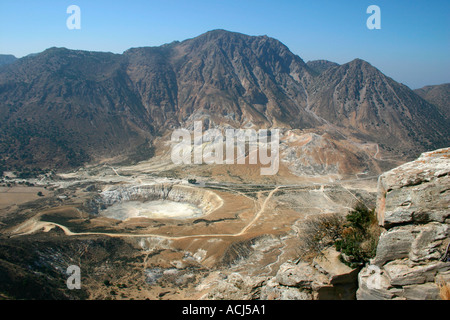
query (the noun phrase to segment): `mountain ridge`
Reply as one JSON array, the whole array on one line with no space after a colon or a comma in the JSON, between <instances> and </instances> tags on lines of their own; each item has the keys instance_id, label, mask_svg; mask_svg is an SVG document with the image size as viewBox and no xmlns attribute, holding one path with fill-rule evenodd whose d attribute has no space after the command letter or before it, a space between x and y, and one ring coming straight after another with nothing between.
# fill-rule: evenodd
<instances>
[{"instance_id":1,"label":"mountain ridge","mask_svg":"<svg viewBox=\"0 0 450 320\"><path fill-rule=\"evenodd\" d=\"M412 147L409 151L414 151L412 146L417 143L427 148L433 145L439 145L440 141L448 142L446 125L445 121L439 121L442 115L438 109L419 97L410 89L406 86L385 75L369 63L361 59L354 59L348 63L328 69L318 76L311 88L313 92L313 111L337 125L346 127L353 131L358 131L357 135L381 138L388 141L391 137L399 138L397 144L393 144L390 148L397 148L406 147L405 143ZM435 126L437 132L428 132L429 126ZM399 135L398 131L403 131L409 138ZM431 140L422 139L426 136ZM416 135L420 139L414 140Z\"/></svg>"},{"instance_id":2,"label":"mountain ridge","mask_svg":"<svg viewBox=\"0 0 450 320\"><path fill-rule=\"evenodd\" d=\"M226 126L264 128L276 127L294 130L325 132L342 134L349 139L353 137L377 144L386 151L405 157L414 157L417 153L449 143L446 123L437 107L425 101L408 88L388 77L364 60L356 59L346 64L334 65L318 73L278 40L265 36L253 36L217 29L187 40L174 42L157 47L130 48L122 54L53 48L48 49L39 54L22 58L0 69L0 123L5 129L0 135L0 152L3 161L16 165L71 167L104 157L125 156L153 148L152 142L166 132L199 120L203 121L205 128ZM426 130L432 126L436 131ZM68 155L76 160L69 161Z\"/></svg>"},{"instance_id":3,"label":"mountain ridge","mask_svg":"<svg viewBox=\"0 0 450 320\"><path fill-rule=\"evenodd\" d=\"M339 66L339 64L331 61L320 59L322 60L315 60L309 61L308 60L307 65L318 74L320 74L329 69L330 68Z\"/></svg>"},{"instance_id":4,"label":"mountain ridge","mask_svg":"<svg viewBox=\"0 0 450 320\"><path fill-rule=\"evenodd\" d=\"M13 63L14 62L19 59L14 56L15 55L5 54L0 54L0 66L1 66Z\"/></svg>"},{"instance_id":5,"label":"mountain ridge","mask_svg":"<svg viewBox=\"0 0 450 320\"><path fill-rule=\"evenodd\" d=\"M438 85L432 85L426 86L422 88L414 90L414 92L421 96L425 100L439 108L442 114L449 120L450 102L450 83L445 83Z\"/></svg>"}]
</instances>

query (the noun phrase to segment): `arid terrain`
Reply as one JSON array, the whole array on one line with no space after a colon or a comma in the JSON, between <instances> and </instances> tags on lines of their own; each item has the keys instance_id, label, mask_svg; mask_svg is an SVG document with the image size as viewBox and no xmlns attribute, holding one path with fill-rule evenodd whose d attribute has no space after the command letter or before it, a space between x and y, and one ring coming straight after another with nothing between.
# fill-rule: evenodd
<instances>
[{"instance_id":1,"label":"arid terrain","mask_svg":"<svg viewBox=\"0 0 450 320\"><path fill-rule=\"evenodd\" d=\"M23 280L15 270L23 270L24 276L45 266L61 272L52 276L55 282L50 289L56 294L69 297L74 293L65 288L65 271L70 264L80 265L82 273L83 294L92 299L146 299L179 299L204 297L212 287L218 273L222 278L235 272L255 276L273 276L284 261L298 258L298 233L304 219L309 215L328 213L345 213L359 201L375 204L376 179L335 180L330 176L304 178L280 180L275 184L234 183L220 177L198 178L196 184L189 183L186 178L174 176L170 178L161 177L161 161L146 161L134 166L112 167L103 165L88 167L63 174L56 174L29 180L35 187L17 187L19 179L10 181L11 188L3 187L0 196L2 202L1 217L2 252L29 251L29 256L9 260L5 267L9 269L12 283ZM103 215L106 208L132 201L150 203L154 200L187 203L201 209L203 215L194 217L158 218L136 216L113 219ZM31 195L19 202L8 194L21 191ZM34 196L37 190L43 190L43 197ZM173 213L173 206L167 209Z\"/></svg>"},{"instance_id":2,"label":"arid terrain","mask_svg":"<svg viewBox=\"0 0 450 320\"><path fill-rule=\"evenodd\" d=\"M356 298L356 272L341 261L337 252L329 252L311 266L300 260L301 235L307 218L336 215L343 219L358 203L374 209L377 198L377 181L381 174L418 157L422 152L448 147L450 140L449 122L446 114L448 86L437 86L415 91L387 76L365 60L355 59L342 65L324 60L305 62L278 40L265 36L253 36L222 30L213 30L197 37L156 47L131 48L120 54L53 48L18 59L8 57L0 67L0 256L0 299L269 299ZM270 130L279 133L278 151L271 150L271 156L276 155L277 170L271 175L260 174L267 164L251 164L250 141L238 164L236 152L229 163L176 164L171 157L175 142L170 137L175 130L194 131L198 123L206 137L208 130ZM68 266L77 265L81 271L81 289L70 290L66 284ZM222 139L203 139L197 150L225 149ZM300 279L293 280L287 275L292 268ZM305 292L295 289L306 282L308 287ZM270 277L275 277L282 288L276 286Z\"/></svg>"}]
</instances>

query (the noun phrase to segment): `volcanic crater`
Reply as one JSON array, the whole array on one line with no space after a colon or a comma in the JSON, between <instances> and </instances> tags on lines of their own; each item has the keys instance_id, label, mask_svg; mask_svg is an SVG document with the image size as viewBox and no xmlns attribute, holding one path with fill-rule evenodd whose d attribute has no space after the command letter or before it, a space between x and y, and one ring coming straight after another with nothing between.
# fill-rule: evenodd
<instances>
[{"instance_id":1,"label":"volcanic crater","mask_svg":"<svg viewBox=\"0 0 450 320\"><path fill-rule=\"evenodd\" d=\"M135 185L129 186L111 187L101 192L97 200L100 205L99 215L118 220L125 220L133 218L170 219L186 219L203 217L208 215L223 205L223 199L212 191L188 186L167 184L155 184L151 185Z\"/></svg>"}]
</instances>

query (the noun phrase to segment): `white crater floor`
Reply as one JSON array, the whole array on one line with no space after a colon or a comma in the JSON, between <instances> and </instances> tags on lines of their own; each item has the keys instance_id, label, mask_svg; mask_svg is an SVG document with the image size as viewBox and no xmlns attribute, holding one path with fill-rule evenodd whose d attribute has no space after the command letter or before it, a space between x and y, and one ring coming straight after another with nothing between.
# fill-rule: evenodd
<instances>
[{"instance_id":1,"label":"white crater floor","mask_svg":"<svg viewBox=\"0 0 450 320\"><path fill-rule=\"evenodd\" d=\"M194 205L187 203L164 200L157 200L155 201L149 201L145 202L137 201L128 201L117 203L100 212L100 215L118 220L125 220L131 218L135 218L144 217L154 219L186 219L198 217L203 215L202 210Z\"/></svg>"}]
</instances>

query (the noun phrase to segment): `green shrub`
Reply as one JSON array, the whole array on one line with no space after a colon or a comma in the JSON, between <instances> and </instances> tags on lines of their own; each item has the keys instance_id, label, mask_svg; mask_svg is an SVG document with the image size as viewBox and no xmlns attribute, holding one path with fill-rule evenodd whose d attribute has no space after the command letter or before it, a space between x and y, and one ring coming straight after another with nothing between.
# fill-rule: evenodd
<instances>
[{"instance_id":1,"label":"green shrub","mask_svg":"<svg viewBox=\"0 0 450 320\"><path fill-rule=\"evenodd\" d=\"M350 224L350 226L362 231L367 229L374 221L375 217L374 209L370 210L363 204L359 203L358 203L354 209L354 210L349 213L346 217L346 219Z\"/></svg>"},{"instance_id":2,"label":"green shrub","mask_svg":"<svg viewBox=\"0 0 450 320\"><path fill-rule=\"evenodd\" d=\"M370 209L362 204L358 204L346 217L347 222L342 232L341 238L336 241L335 244L336 249L342 253L341 260L352 268L364 265L366 263L375 256L380 233L380 229L377 223L376 217L374 209Z\"/></svg>"}]
</instances>

